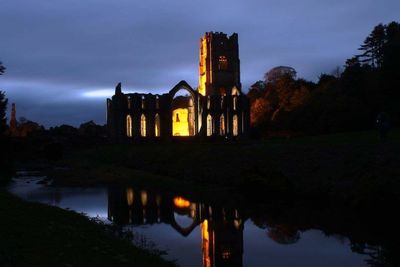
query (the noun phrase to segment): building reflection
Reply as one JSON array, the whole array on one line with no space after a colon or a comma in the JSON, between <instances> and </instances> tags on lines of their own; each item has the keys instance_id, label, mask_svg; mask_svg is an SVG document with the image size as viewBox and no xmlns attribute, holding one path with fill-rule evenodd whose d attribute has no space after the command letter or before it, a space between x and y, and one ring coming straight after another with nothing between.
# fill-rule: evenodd
<instances>
[{"instance_id":1,"label":"building reflection","mask_svg":"<svg viewBox=\"0 0 400 267\"><path fill-rule=\"evenodd\" d=\"M204 267L242 266L243 250L243 219L238 209L229 209L216 205L208 205L201 203L196 203L182 197L143 190L136 190L132 188L120 189L122 188L110 188L108 192L108 219L116 224L147 225L162 223L169 224L179 233L183 236L188 236L196 227L200 226L201 230L201 238L203 262Z\"/></svg>"}]
</instances>

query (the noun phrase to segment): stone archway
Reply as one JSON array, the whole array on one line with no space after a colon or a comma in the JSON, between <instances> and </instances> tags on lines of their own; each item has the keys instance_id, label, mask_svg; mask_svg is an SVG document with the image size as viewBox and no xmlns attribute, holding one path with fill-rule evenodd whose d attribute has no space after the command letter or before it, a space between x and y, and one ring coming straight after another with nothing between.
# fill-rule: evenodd
<instances>
[{"instance_id":1,"label":"stone archway","mask_svg":"<svg viewBox=\"0 0 400 267\"><path fill-rule=\"evenodd\" d=\"M171 110L172 136L196 136L196 116L195 107L196 109L195 100L196 100L194 91L186 82L182 81L170 91L172 101L171 106Z\"/></svg>"}]
</instances>

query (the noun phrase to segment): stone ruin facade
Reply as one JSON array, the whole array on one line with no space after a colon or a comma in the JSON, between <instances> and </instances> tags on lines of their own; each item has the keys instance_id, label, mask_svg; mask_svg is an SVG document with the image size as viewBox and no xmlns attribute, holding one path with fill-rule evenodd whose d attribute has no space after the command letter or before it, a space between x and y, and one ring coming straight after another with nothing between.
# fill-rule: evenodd
<instances>
[{"instance_id":1,"label":"stone ruin facade","mask_svg":"<svg viewBox=\"0 0 400 267\"><path fill-rule=\"evenodd\" d=\"M210 140L233 140L248 137L250 126L250 118L249 101L246 95L242 93L240 78L240 63L239 56L238 35L235 33L228 37L226 34L218 32L208 32L200 39L199 85L195 91L187 82L181 81L166 94L158 94L123 93L120 82L115 89L115 94L111 99L107 99L107 126L111 139L117 142L122 142L132 140L140 141L149 140L193 139Z\"/></svg>"}]
</instances>

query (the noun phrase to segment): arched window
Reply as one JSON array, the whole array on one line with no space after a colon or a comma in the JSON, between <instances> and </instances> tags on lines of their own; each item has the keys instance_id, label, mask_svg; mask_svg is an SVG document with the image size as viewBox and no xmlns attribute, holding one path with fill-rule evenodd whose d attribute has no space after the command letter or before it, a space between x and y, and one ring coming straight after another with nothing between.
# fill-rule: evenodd
<instances>
[{"instance_id":1,"label":"arched window","mask_svg":"<svg viewBox=\"0 0 400 267\"><path fill-rule=\"evenodd\" d=\"M127 103L128 109L131 109L131 98L129 95L127 98Z\"/></svg>"},{"instance_id":2,"label":"arched window","mask_svg":"<svg viewBox=\"0 0 400 267\"><path fill-rule=\"evenodd\" d=\"M209 114L208 113L207 120L207 136L211 136L213 131L212 122L212 116Z\"/></svg>"},{"instance_id":3,"label":"arched window","mask_svg":"<svg viewBox=\"0 0 400 267\"><path fill-rule=\"evenodd\" d=\"M156 114L155 117L155 135L156 137L160 137L160 119L159 114Z\"/></svg>"},{"instance_id":4,"label":"arched window","mask_svg":"<svg viewBox=\"0 0 400 267\"><path fill-rule=\"evenodd\" d=\"M207 108L209 111L211 104L210 96L207 96Z\"/></svg>"},{"instance_id":5,"label":"arched window","mask_svg":"<svg viewBox=\"0 0 400 267\"><path fill-rule=\"evenodd\" d=\"M228 61L226 57L227 56L219 56L218 65L218 69L221 70L227 70L228 68Z\"/></svg>"},{"instance_id":6,"label":"arched window","mask_svg":"<svg viewBox=\"0 0 400 267\"><path fill-rule=\"evenodd\" d=\"M156 99L156 109L157 109L161 108L159 106L159 97L157 94Z\"/></svg>"},{"instance_id":7,"label":"arched window","mask_svg":"<svg viewBox=\"0 0 400 267\"><path fill-rule=\"evenodd\" d=\"M132 137L132 119L131 115L127 115L126 120L126 131L127 137Z\"/></svg>"},{"instance_id":8,"label":"arched window","mask_svg":"<svg viewBox=\"0 0 400 267\"><path fill-rule=\"evenodd\" d=\"M142 137L146 137L146 118L144 114L142 114L141 117L141 135Z\"/></svg>"},{"instance_id":9,"label":"arched window","mask_svg":"<svg viewBox=\"0 0 400 267\"><path fill-rule=\"evenodd\" d=\"M233 136L238 136L238 117L237 115L233 115L233 124L232 126Z\"/></svg>"},{"instance_id":10,"label":"arched window","mask_svg":"<svg viewBox=\"0 0 400 267\"><path fill-rule=\"evenodd\" d=\"M141 100L141 108L144 109L145 109L145 97L146 96L142 95Z\"/></svg>"},{"instance_id":11,"label":"arched window","mask_svg":"<svg viewBox=\"0 0 400 267\"><path fill-rule=\"evenodd\" d=\"M233 96L233 110L236 110L237 108L237 96Z\"/></svg>"},{"instance_id":12,"label":"arched window","mask_svg":"<svg viewBox=\"0 0 400 267\"><path fill-rule=\"evenodd\" d=\"M225 135L225 120L224 115L223 113L220 117L220 135L223 136Z\"/></svg>"}]
</instances>

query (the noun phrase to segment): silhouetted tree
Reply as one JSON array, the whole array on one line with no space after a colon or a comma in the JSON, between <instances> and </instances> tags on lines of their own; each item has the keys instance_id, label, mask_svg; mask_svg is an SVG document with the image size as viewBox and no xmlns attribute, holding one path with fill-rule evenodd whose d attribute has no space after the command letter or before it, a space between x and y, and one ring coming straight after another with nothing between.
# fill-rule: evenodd
<instances>
[{"instance_id":1,"label":"silhouetted tree","mask_svg":"<svg viewBox=\"0 0 400 267\"><path fill-rule=\"evenodd\" d=\"M5 71L6 68L4 66L0 60L0 75L2 75Z\"/></svg>"},{"instance_id":2,"label":"silhouetted tree","mask_svg":"<svg viewBox=\"0 0 400 267\"><path fill-rule=\"evenodd\" d=\"M291 67L285 66L279 66L273 68L266 73L265 73L264 77L264 81L265 83L274 82L284 76L289 76L293 79L295 79L297 73L295 69Z\"/></svg>"},{"instance_id":3,"label":"silhouetted tree","mask_svg":"<svg viewBox=\"0 0 400 267\"><path fill-rule=\"evenodd\" d=\"M379 23L373 30L370 34L365 40L363 45L358 49L364 52L359 57L361 58L361 62L365 63L369 63L373 67L381 68L383 60L383 52L386 39L385 26Z\"/></svg>"},{"instance_id":4,"label":"silhouetted tree","mask_svg":"<svg viewBox=\"0 0 400 267\"><path fill-rule=\"evenodd\" d=\"M6 97L4 92L0 91L0 136L3 135L7 128L6 110L7 106L8 100ZM0 62L0 75L4 74L5 68L2 64L2 62Z\"/></svg>"},{"instance_id":5,"label":"silhouetted tree","mask_svg":"<svg viewBox=\"0 0 400 267\"><path fill-rule=\"evenodd\" d=\"M4 134L7 128L7 124L6 111L8 100L6 97L4 92L0 91L0 136Z\"/></svg>"}]
</instances>

